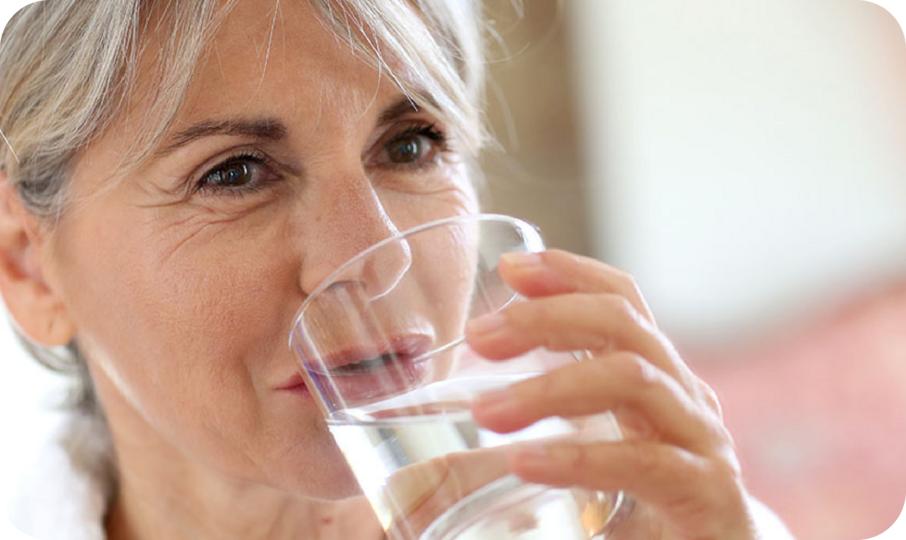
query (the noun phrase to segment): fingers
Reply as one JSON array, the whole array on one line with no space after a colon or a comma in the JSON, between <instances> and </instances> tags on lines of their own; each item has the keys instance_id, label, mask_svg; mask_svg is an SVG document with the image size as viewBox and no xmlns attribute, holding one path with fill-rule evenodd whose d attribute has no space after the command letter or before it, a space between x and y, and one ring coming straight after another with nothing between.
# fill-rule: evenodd
<instances>
[{"instance_id":1,"label":"fingers","mask_svg":"<svg viewBox=\"0 0 906 540\"><path fill-rule=\"evenodd\" d=\"M617 341L605 347L606 352L622 348L638 352L679 381L684 388L698 400L707 404L710 409L720 416L722 410L714 392L696 376L680 358L670 342L656 326L654 318L635 281L629 274L599 261L560 250L549 250L537 253L511 253L503 256L499 270L500 274L509 285L523 295L530 298L547 297L583 293L593 296L612 296L612 308L631 324L634 320L652 339L647 339L646 347L619 347L624 341ZM545 328L525 328L539 338L545 336ZM550 342L539 339L543 346L548 346L557 339L557 335L549 336ZM578 345L573 349L591 349L593 345ZM556 334L564 332L560 327L550 331ZM659 349L661 354L650 354L644 351L655 351ZM623 336L628 341L633 341L633 336ZM547 320L543 318L539 322L546 324ZM596 313L586 313L593 318ZM614 329L614 333L619 333L619 329Z\"/></svg>"},{"instance_id":2,"label":"fingers","mask_svg":"<svg viewBox=\"0 0 906 540\"><path fill-rule=\"evenodd\" d=\"M472 320L466 328L466 337L477 352L491 359L508 358L542 346L551 350L564 351L582 349L605 349L615 346L621 349L635 346L651 353L663 348L654 336L650 324L640 319L635 311L622 296L610 294L594 294L572 293L529 300L512 304L502 311Z\"/></svg>"},{"instance_id":3,"label":"fingers","mask_svg":"<svg viewBox=\"0 0 906 540\"><path fill-rule=\"evenodd\" d=\"M503 255L499 271L503 278L520 293L527 297L546 296L579 292L616 294L627 299L632 305L648 322L655 324L654 318L635 281L630 275L598 260L555 249L537 253L511 253Z\"/></svg>"},{"instance_id":4,"label":"fingers","mask_svg":"<svg viewBox=\"0 0 906 540\"><path fill-rule=\"evenodd\" d=\"M501 312L484 316L470 322L466 329L466 338L470 346L479 354L489 359L507 359L539 347L555 351L568 351L590 349L596 352L619 350L635 352L678 380L686 390L692 390L693 376L674 352L672 346L653 325L643 318L624 297L612 294L573 293L532 299L512 304Z\"/></svg>"},{"instance_id":5,"label":"fingers","mask_svg":"<svg viewBox=\"0 0 906 540\"><path fill-rule=\"evenodd\" d=\"M526 481L557 486L574 486L603 491L625 490L656 508L678 532L678 538L694 534L696 538L724 538L723 533L745 519L746 512L738 475L732 467L724 466L720 461L708 460L674 446L648 441L579 444L563 442L516 448L509 455L511 470Z\"/></svg>"},{"instance_id":6,"label":"fingers","mask_svg":"<svg viewBox=\"0 0 906 540\"><path fill-rule=\"evenodd\" d=\"M511 358L541 347L556 351L592 350L593 357L515 384L510 388L481 397L473 406L473 415L481 425L499 432L514 432L545 418L558 417L582 420L609 410L638 427L635 438L614 442L588 442L580 428L576 435L526 446L513 446L508 452L511 470L528 481L559 486L576 486L602 491L625 490L657 509L680 537L730 537L725 533L748 522L739 468L730 435L722 423L717 395L687 367L668 339L660 331L631 277L600 262L555 250L535 254L507 255L498 269L506 283L527 298L498 312L469 322L465 339L476 352L493 361Z\"/></svg>"},{"instance_id":7,"label":"fingers","mask_svg":"<svg viewBox=\"0 0 906 540\"><path fill-rule=\"evenodd\" d=\"M506 458L499 449L482 449L472 451L456 452L403 467L387 478L386 488L380 491L380 504L390 512L394 519L390 528L399 534L390 538L420 538L422 532L442 514L477 490L509 473Z\"/></svg>"},{"instance_id":8,"label":"fingers","mask_svg":"<svg viewBox=\"0 0 906 540\"><path fill-rule=\"evenodd\" d=\"M675 380L637 355L631 353L621 352L565 366L546 374L522 381L502 390L481 396L474 405L473 414L481 425L498 432L510 432L522 429L544 418L555 416L574 418L597 414L601 411L628 408L645 419L659 439L704 455L729 443L722 431L714 429L715 422L709 413L697 405Z\"/></svg>"}]
</instances>

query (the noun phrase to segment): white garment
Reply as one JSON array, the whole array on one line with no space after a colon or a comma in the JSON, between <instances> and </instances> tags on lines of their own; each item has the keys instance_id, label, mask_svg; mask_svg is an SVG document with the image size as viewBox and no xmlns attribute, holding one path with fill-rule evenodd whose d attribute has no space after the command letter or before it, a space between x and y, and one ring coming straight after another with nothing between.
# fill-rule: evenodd
<instances>
[{"instance_id":1,"label":"white garment","mask_svg":"<svg viewBox=\"0 0 906 540\"><path fill-rule=\"evenodd\" d=\"M114 471L111 442L107 428L100 419L81 414L70 414L50 443L36 456L35 465L24 472L18 496L14 498L9 517L16 530L9 534L0 526L0 538L18 540L20 533L28 540L105 540L104 517L114 487ZM792 536L774 513L760 502L752 499L752 508L755 522L759 524L764 540L793 540Z\"/></svg>"},{"instance_id":2,"label":"white garment","mask_svg":"<svg viewBox=\"0 0 906 540\"><path fill-rule=\"evenodd\" d=\"M69 414L47 446L37 454L34 465L22 472L19 491L11 502L9 519L14 528L33 540L105 540L104 517L113 487L112 447L107 429L101 420L82 414Z\"/></svg>"}]
</instances>

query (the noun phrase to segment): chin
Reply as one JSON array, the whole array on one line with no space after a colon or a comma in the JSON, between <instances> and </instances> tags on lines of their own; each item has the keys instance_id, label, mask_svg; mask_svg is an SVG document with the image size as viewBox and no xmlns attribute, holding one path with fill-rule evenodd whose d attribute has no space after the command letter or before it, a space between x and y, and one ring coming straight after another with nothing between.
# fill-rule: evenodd
<instances>
[{"instance_id":1,"label":"chin","mask_svg":"<svg viewBox=\"0 0 906 540\"><path fill-rule=\"evenodd\" d=\"M340 452L331 442L319 451L310 447L298 449L298 458L280 468L280 470L271 471L269 475L281 489L302 496L326 500L338 500L362 495L361 490L352 472Z\"/></svg>"},{"instance_id":2,"label":"chin","mask_svg":"<svg viewBox=\"0 0 906 540\"><path fill-rule=\"evenodd\" d=\"M315 489L310 488L303 494L308 497L322 500L333 501L347 499L355 497L362 496L363 494L357 482L351 476L348 480L325 486L319 486Z\"/></svg>"},{"instance_id":3,"label":"chin","mask_svg":"<svg viewBox=\"0 0 906 540\"><path fill-rule=\"evenodd\" d=\"M285 486L287 490L302 496L324 500L341 500L363 495L360 487L349 469L343 463L343 470L334 475L324 473L325 471L319 472L314 479L311 475L301 478L291 486Z\"/></svg>"}]
</instances>

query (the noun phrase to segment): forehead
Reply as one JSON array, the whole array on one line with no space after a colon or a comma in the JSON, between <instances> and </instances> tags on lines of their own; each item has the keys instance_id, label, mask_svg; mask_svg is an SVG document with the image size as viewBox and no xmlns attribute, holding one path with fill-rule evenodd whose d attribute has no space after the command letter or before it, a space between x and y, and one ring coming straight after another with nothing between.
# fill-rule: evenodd
<instances>
[{"instance_id":1,"label":"forehead","mask_svg":"<svg viewBox=\"0 0 906 540\"><path fill-rule=\"evenodd\" d=\"M225 116L267 116L304 119L304 124L310 126L326 121L324 111L328 109L341 120L359 117L372 105L377 93L396 93L395 87L362 59L354 54L349 45L330 30L307 1L239 0L216 29L194 70L189 88L173 129L202 120Z\"/></svg>"}]
</instances>

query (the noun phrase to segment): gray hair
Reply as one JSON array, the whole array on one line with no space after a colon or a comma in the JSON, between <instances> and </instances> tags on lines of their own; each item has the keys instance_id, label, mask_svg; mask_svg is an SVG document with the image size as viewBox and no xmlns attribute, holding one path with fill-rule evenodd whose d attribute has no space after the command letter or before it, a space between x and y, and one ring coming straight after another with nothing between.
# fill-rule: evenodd
<instances>
[{"instance_id":1,"label":"gray hair","mask_svg":"<svg viewBox=\"0 0 906 540\"><path fill-rule=\"evenodd\" d=\"M146 122L135 135L132 151L111 178L141 163L151 153L172 124L185 97L195 67L211 35L236 1L230 0L220 7L218 0L42 0L20 10L8 24L0 42L0 165L28 210L53 226L71 203L67 180L80 151L92 142L123 112L127 98L135 91L143 40L153 18L156 31L167 37L156 52L154 82ZM415 102L444 120L458 137L466 154L474 157L486 140L481 112L484 66L478 0L310 0L336 37L390 78ZM76 406L92 409L96 406L89 376L76 341L52 350L36 344L13 328L23 347L37 360L52 370L72 373L80 384L74 397ZM389 67L391 57L406 73L398 73ZM276 18L281 0L273 0Z\"/></svg>"}]
</instances>

